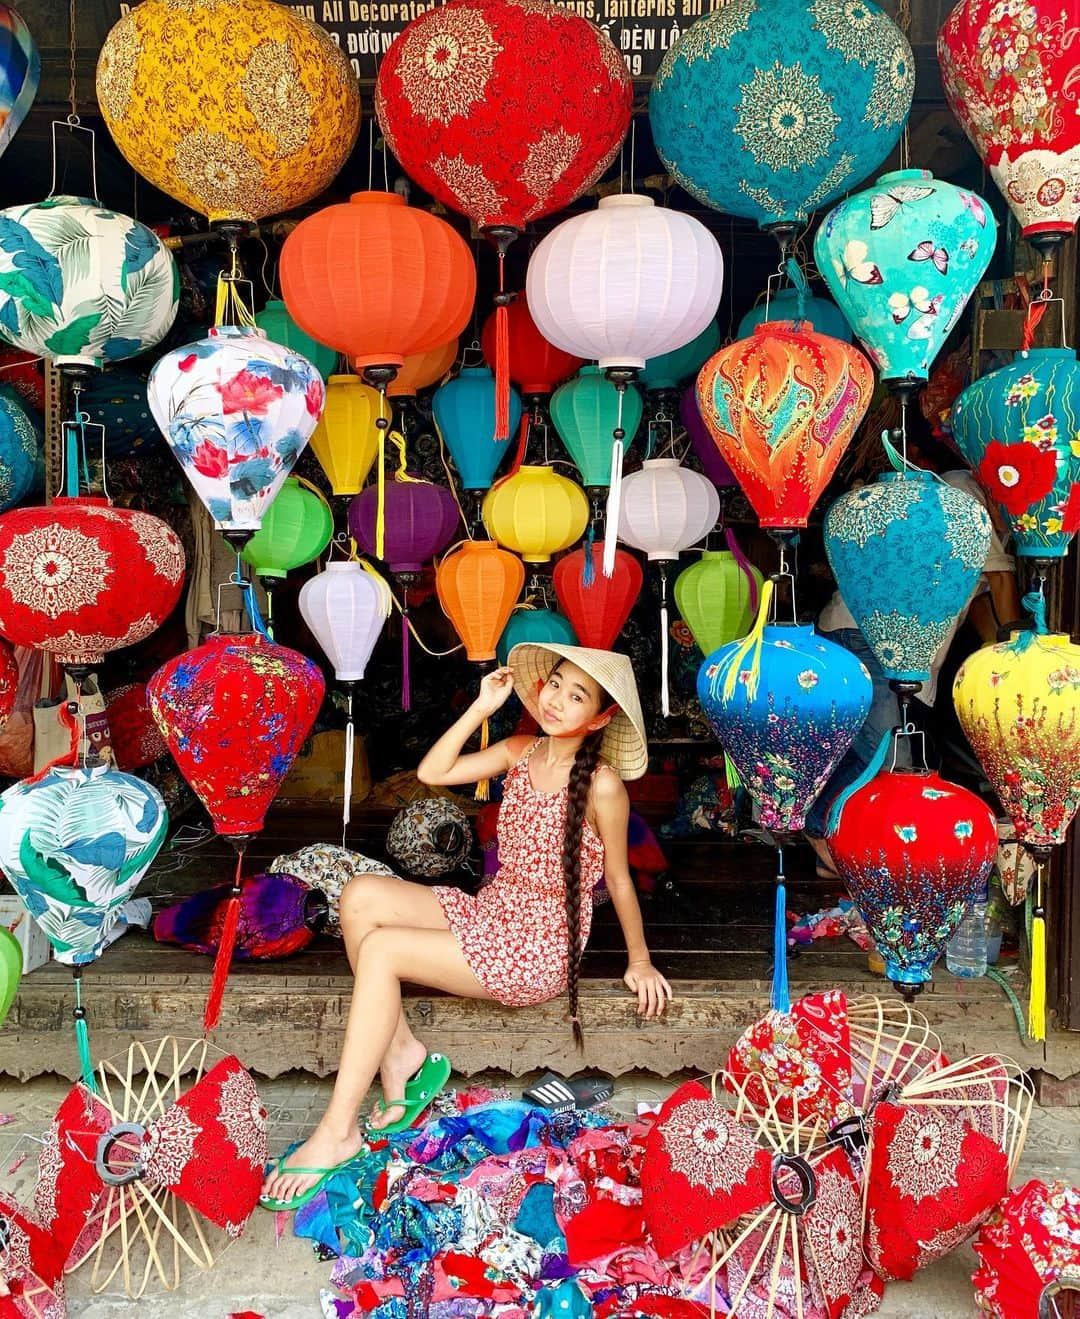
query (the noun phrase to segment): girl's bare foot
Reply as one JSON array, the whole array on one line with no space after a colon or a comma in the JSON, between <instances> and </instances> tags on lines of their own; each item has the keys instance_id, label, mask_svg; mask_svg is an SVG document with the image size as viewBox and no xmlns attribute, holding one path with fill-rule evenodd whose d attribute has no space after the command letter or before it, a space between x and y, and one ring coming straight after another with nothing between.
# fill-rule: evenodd
<instances>
[{"instance_id":1,"label":"girl's bare foot","mask_svg":"<svg viewBox=\"0 0 1080 1319\"><path fill-rule=\"evenodd\" d=\"M404 1049L397 1051L392 1050L386 1055L380 1068L380 1081L386 1110L376 1106L369 1119L368 1126L374 1130L379 1130L399 1120L404 1114L403 1098L406 1083L422 1066L427 1056L426 1047L414 1037Z\"/></svg>"},{"instance_id":2,"label":"girl's bare foot","mask_svg":"<svg viewBox=\"0 0 1080 1319\"><path fill-rule=\"evenodd\" d=\"M366 1146L358 1128L343 1136L325 1129L319 1124L308 1139L288 1156L280 1173L275 1169L265 1180L262 1191L263 1198L284 1201L290 1200L307 1190L319 1180L319 1173L300 1173L292 1169L330 1169L359 1154Z\"/></svg>"}]
</instances>

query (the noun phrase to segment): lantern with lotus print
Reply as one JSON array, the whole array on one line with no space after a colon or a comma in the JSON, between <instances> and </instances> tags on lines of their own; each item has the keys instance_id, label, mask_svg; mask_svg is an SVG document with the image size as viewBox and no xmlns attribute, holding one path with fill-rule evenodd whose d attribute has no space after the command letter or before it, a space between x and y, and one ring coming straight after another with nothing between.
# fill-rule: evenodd
<instances>
[{"instance_id":1,"label":"lantern with lotus print","mask_svg":"<svg viewBox=\"0 0 1080 1319\"><path fill-rule=\"evenodd\" d=\"M226 538L241 548L261 526L262 515L273 500L314 431L322 413L325 392L321 376L307 359L269 340L260 329L223 325L210 328L207 338L174 350L156 362L146 386L152 414L193 488Z\"/></svg>"}]
</instances>

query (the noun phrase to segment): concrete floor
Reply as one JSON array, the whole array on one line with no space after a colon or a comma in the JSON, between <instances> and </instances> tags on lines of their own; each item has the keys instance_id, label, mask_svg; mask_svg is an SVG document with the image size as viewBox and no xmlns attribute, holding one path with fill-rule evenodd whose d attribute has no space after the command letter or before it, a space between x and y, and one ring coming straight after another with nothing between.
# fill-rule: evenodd
<instances>
[{"instance_id":1,"label":"concrete floor","mask_svg":"<svg viewBox=\"0 0 1080 1319\"><path fill-rule=\"evenodd\" d=\"M136 1316L140 1319L225 1319L236 1312L253 1311L267 1319L319 1319L319 1289L328 1284L331 1265L316 1259L309 1244L286 1232L276 1241L275 1215L256 1211L243 1238L229 1246L213 1271L192 1274L177 1292L131 1299L112 1287L95 1296L87 1268L69 1278L68 1307L71 1319L103 1319L114 1316ZM24 1084L0 1078L0 1111L14 1119L0 1130L0 1186L24 1202L30 1198L36 1161L34 1138L46 1128L69 1083L45 1076ZM975 1258L969 1246L922 1272L912 1284L892 1284L880 1313L886 1319L959 1319L977 1314L970 1280ZM1021 1181L1034 1176L1061 1177L1080 1185L1080 1109L1036 1109L1019 1173ZM325 1101L330 1083L297 1072L260 1084L260 1092L272 1118L271 1149L275 1153L309 1130ZM613 1106L629 1116L639 1102L660 1103L677 1083L640 1073L619 1080ZM481 1080L493 1085L505 1084L517 1095L530 1078L505 1078L494 1074ZM22 1155L26 1160L12 1172Z\"/></svg>"}]
</instances>

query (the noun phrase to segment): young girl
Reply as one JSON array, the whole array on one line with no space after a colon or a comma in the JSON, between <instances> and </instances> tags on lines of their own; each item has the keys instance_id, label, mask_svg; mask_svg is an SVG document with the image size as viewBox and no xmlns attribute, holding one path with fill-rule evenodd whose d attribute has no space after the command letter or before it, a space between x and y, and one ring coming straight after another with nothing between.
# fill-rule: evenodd
<instances>
[{"instance_id":1,"label":"young girl","mask_svg":"<svg viewBox=\"0 0 1080 1319\"><path fill-rule=\"evenodd\" d=\"M474 704L423 758L417 776L430 785L458 785L507 774L498 825L500 871L475 898L449 886L432 888L383 875L359 875L345 887L341 901L341 921L355 984L337 1077L328 1109L307 1141L278 1160L264 1187L263 1203L272 1208L296 1208L311 1198L330 1174L356 1156L364 1143L357 1122L362 1103L378 1069L385 1101L368 1122L371 1132L395 1127L405 1115L406 1085L428 1056L406 1023L400 1006L403 981L512 1006L542 1003L567 991L574 1038L582 1045L578 1003L581 955L590 931L594 889L603 877L622 928L630 961L623 980L638 999L637 1012L648 1019L663 1014L672 989L651 963L627 858L628 796L621 780L641 777L647 766L646 738L630 660L618 654L576 647L523 644L511 651L508 666L485 676ZM515 690L540 727L542 737L513 737L477 753L461 754L467 741Z\"/></svg>"}]
</instances>

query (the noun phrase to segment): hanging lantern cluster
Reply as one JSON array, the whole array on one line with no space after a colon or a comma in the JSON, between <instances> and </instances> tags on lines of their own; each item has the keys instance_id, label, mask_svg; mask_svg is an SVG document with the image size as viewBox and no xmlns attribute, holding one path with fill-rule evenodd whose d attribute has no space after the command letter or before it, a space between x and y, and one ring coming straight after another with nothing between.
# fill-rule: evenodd
<instances>
[{"instance_id":1,"label":"hanging lantern cluster","mask_svg":"<svg viewBox=\"0 0 1080 1319\"><path fill-rule=\"evenodd\" d=\"M349 156L358 131L361 111L359 87L347 57L321 26L270 0L187 0L181 7L169 0L145 0L113 25L97 59L96 98L112 137L129 165L156 187L212 221L252 221L297 207L326 190Z\"/></svg>"}]
</instances>

